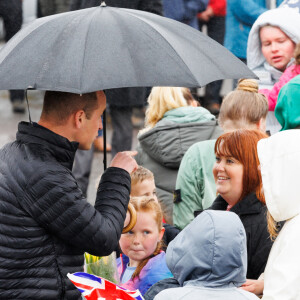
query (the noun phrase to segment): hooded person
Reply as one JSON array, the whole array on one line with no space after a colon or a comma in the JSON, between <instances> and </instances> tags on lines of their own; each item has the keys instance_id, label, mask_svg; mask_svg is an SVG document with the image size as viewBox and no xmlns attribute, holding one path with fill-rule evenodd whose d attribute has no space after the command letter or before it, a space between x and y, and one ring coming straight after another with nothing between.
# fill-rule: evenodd
<instances>
[{"instance_id":1,"label":"hooded person","mask_svg":"<svg viewBox=\"0 0 300 300\"><path fill-rule=\"evenodd\" d=\"M300 128L300 76L298 75L291 80L284 86L282 88L280 92L275 110L275 116L279 122L282 127L282 130L286 130L291 129Z\"/></svg>"},{"instance_id":2,"label":"hooded person","mask_svg":"<svg viewBox=\"0 0 300 300\"><path fill-rule=\"evenodd\" d=\"M270 88L278 81L286 67L290 66L294 62L293 55L294 48L280 65L273 60L267 58L262 50L261 31L263 27L272 27L277 28L284 34L286 38L291 40L294 46L300 41L300 15L298 9L289 7L285 2L278 8L267 11L260 15L253 25L249 34L247 49L247 66L260 78L260 88Z\"/></svg>"},{"instance_id":3,"label":"hooded person","mask_svg":"<svg viewBox=\"0 0 300 300\"><path fill-rule=\"evenodd\" d=\"M271 89L279 80L286 68L294 64L294 52L295 46L300 40L300 16L299 12L300 2L295 0L291 1L287 0L282 3L280 7L261 14L253 25L249 35L247 49L247 62L248 66L260 79L259 85L260 89ZM277 132L281 129L274 115L274 112L269 112L267 119L267 129L272 134Z\"/></svg>"},{"instance_id":4,"label":"hooded person","mask_svg":"<svg viewBox=\"0 0 300 300\"><path fill-rule=\"evenodd\" d=\"M300 163L300 130L287 130L276 134L270 138L259 141L258 146L258 154L260 162L264 193L267 207L272 218L269 218L269 228L274 228L274 221L278 222L285 221L284 225L277 237L272 247L264 273L264 281L263 300L286 300L291 299L296 300L300 300L300 271L299 267L300 263L300 204L298 182ZM271 235L276 236L275 230L270 230Z\"/></svg>"},{"instance_id":5,"label":"hooded person","mask_svg":"<svg viewBox=\"0 0 300 300\"><path fill-rule=\"evenodd\" d=\"M174 239L169 245L166 256L167 264L180 286L176 288L165 289L156 296L153 300L200 299L212 299L232 300L257 299L257 296L238 288L246 281L247 259L246 234L242 224L239 218L236 214L229 212L207 210L203 212Z\"/></svg>"}]
</instances>

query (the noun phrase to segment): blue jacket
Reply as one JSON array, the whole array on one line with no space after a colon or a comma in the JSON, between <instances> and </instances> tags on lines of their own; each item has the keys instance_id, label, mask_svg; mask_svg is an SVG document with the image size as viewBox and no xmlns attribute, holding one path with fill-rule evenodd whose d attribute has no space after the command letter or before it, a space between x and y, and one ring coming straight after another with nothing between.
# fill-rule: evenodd
<instances>
[{"instance_id":1,"label":"blue jacket","mask_svg":"<svg viewBox=\"0 0 300 300\"><path fill-rule=\"evenodd\" d=\"M164 16L184 23L193 27L199 30L197 18L197 13L205 10L208 4L208 0L163 0L163 4Z\"/></svg>"},{"instance_id":2,"label":"blue jacket","mask_svg":"<svg viewBox=\"0 0 300 300\"><path fill-rule=\"evenodd\" d=\"M266 4L266 0L227 0L226 30L225 39L225 47L238 57L244 59L246 59L247 42L249 33L251 28L253 24L259 16L261 14L267 10ZM281 0L277 0L277 6L283 1Z\"/></svg>"},{"instance_id":3,"label":"blue jacket","mask_svg":"<svg viewBox=\"0 0 300 300\"><path fill-rule=\"evenodd\" d=\"M135 277L133 280L131 279L125 283L119 285L132 291L138 288L143 296L149 288L154 284L159 281L168 278L173 277L172 273L168 268L166 264L165 256L165 252L162 251L161 253L151 258L143 268L140 273L139 277ZM130 258L123 254L117 259L117 267L121 279L126 269Z\"/></svg>"}]
</instances>

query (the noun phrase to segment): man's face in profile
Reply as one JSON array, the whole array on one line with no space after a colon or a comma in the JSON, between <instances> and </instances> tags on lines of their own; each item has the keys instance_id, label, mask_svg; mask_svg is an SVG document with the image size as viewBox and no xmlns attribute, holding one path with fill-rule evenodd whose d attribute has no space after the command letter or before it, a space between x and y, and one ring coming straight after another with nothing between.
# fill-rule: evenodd
<instances>
[{"instance_id":1,"label":"man's face in profile","mask_svg":"<svg viewBox=\"0 0 300 300\"><path fill-rule=\"evenodd\" d=\"M99 91L95 93L97 94L98 106L92 113L88 119L86 115L84 117L84 123L82 129L82 133L79 138L78 140L79 144L79 149L84 150L89 150L91 147L94 141L98 135L98 130L102 129L102 121L101 117L106 107L106 99L105 95L103 91Z\"/></svg>"}]
</instances>

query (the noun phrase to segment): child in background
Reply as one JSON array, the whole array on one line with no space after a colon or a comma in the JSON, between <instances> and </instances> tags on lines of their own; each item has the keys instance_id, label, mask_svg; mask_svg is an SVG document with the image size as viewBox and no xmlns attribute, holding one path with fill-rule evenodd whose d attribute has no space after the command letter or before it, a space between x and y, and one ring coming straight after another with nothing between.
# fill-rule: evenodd
<instances>
[{"instance_id":1,"label":"child in background","mask_svg":"<svg viewBox=\"0 0 300 300\"><path fill-rule=\"evenodd\" d=\"M131 198L130 203L133 205L137 212L137 222L133 229L127 233L121 235L120 242L120 246L123 253L117 261L118 269L121 281L121 286L131 290L139 289L143 296L154 283L163 279L172 277L172 274L166 265L165 254L161 249L163 245L161 241L165 230L162 225L162 212L159 204L156 199L150 197L146 197L141 199Z\"/></svg>"},{"instance_id":2,"label":"child in background","mask_svg":"<svg viewBox=\"0 0 300 300\"><path fill-rule=\"evenodd\" d=\"M141 166L139 166L137 170L131 173L131 197L138 197L147 196L152 198L159 202L157 198L155 182L153 173L149 170ZM165 252L168 245L177 235L181 231L172 225L166 224L163 219L163 227L165 228L165 232L163 236L163 249Z\"/></svg>"},{"instance_id":3,"label":"child in background","mask_svg":"<svg viewBox=\"0 0 300 300\"><path fill-rule=\"evenodd\" d=\"M131 173L131 191L130 196L133 197L140 197L144 196L151 197L157 201L158 201L156 193L156 188L153 173L149 170L141 166L139 166L135 171Z\"/></svg>"},{"instance_id":4,"label":"child in background","mask_svg":"<svg viewBox=\"0 0 300 300\"><path fill-rule=\"evenodd\" d=\"M294 55L295 59L295 64L294 64L287 68L286 69L282 75L279 80L273 87L271 90L267 89L262 89L258 91L263 94L267 97L269 106L269 111L274 111L277 103L277 99L280 91L283 86L293 78L298 75L300 74L300 44L299 42L296 46Z\"/></svg>"}]
</instances>

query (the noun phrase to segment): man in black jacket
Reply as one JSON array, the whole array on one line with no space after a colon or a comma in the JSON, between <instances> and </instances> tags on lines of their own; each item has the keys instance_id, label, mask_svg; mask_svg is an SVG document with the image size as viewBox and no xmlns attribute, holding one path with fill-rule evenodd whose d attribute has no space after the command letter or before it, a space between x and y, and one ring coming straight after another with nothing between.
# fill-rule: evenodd
<instances>
[{"instance_id":1,"label":"man in black jacket","mask_svg":"<svg viewBox=\"0 0 300 300\"><path fill-rule=\"evenodd\" d=\"M98 130L102 128L101 116L105 107L106 100L103 92L92 93L81 95L46 91L42 114L38 123L20 122L18 129L16 141L6 145L0 151L0 294L0 299L54 299L81 299L80 293L67 278L65 274L83 270L83 255L84 251L99 256L110 254L117 246L123 226L130 194L130 173L137 167L135 160L131 157L134 153L119 153L111 163L111 167L106 170L102 176L98 189L95 207L91 206L83 196L71 171L76 148L89 149L97 135Z\"/></svg>"}]
</instances>

